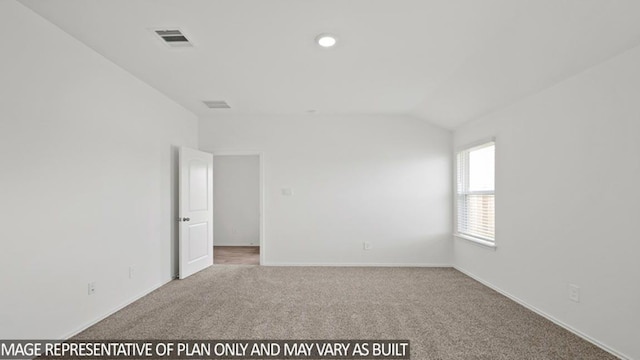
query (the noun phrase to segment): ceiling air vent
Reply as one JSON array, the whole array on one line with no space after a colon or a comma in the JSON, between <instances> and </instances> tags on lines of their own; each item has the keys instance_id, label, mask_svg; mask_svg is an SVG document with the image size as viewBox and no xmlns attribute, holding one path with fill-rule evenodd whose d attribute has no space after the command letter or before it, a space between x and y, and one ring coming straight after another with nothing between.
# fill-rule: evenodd
<instances>
[{"instance_id":1,"label":"ceiling air vent","mask_svg":"<svg viewBox=\"0 0 640 360\"><path fill-rule=\"evenodd\" d=\"M203 101L203 102L208 108L215 109L228 109L231 107L224 101Z\"/></svg>"},{"instance_id":2,"label":"ceiling air vent","mask_svg":"<svg viewBox=\"0 0 640 360\"><path fill-rule=\"evenodd\" d=\"M159 29L154 31L161 39L165 44L171 47L193 47L192 43L188 39L180 30L176 29Z\"/></svg>"}]
</instances>

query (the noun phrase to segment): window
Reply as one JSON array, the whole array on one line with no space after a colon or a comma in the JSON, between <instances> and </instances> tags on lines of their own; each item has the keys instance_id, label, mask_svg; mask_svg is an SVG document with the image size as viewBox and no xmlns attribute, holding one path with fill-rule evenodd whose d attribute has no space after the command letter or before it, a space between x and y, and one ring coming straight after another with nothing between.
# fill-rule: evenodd
<instances>
[{"instance_id":1,"label":"window","mask_svg":"<svg viewBox=\"0 0 640 360\"><path fill-rule=\"evenodd\" d=\"M456 232L458 236L487 245L493 246L495 241L495 143L493 140L482 144L465 149L457 153L457 190L456 194L457 210Z\"/></svg>"}]
</instances>

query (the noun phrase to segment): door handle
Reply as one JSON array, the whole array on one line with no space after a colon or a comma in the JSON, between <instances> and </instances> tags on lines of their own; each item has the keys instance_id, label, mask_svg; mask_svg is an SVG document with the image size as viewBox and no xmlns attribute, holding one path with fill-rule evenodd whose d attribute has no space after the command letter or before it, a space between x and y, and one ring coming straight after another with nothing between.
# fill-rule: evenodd
<instances>
[{"instance_id":1,"label":"door handle","mask_svg":"<svg viewBox=\"0 0 640 360\"><path fill-rule=\"evenodd\" d=\"M190 218L189 217L185 217L181 218L179 216L178 220L179 222L184 221L182 222L186 222L190 221Z\"/></svg>"}]
</instances>

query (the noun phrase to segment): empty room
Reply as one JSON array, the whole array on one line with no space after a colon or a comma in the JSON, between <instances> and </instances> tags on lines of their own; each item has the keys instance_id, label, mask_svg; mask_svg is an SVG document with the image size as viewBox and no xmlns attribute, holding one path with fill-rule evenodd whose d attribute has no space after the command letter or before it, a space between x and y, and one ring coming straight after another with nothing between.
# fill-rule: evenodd
<instances>
[{"instance_id":1,"label":"empty room","mask_svg":"<svg viewBox=\"0 0 640 360\"><path fill-rule=\"evenodd\" d=\"M126 359L640 359L640 191L640 1L625 0L0 0L0 144L0 359Z\"/></svg>"}]
</instances>

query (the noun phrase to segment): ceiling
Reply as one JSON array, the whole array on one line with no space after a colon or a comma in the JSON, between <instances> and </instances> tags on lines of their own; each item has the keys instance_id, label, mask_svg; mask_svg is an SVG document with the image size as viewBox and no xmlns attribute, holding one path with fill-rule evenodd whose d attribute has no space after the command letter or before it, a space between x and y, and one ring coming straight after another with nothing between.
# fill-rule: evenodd
<instances>
[{"instance_id":1,"label":"ceiling","mask_svg":"<svg viewBox=\"0 0 640 360\"><path fill-rule=\"evenodd\" d=\"M268 0L20 0L27 6L98 52L201 117L224 113L255 114L306 114L313 110L323 114L410 114L450 129L561 81L640 43L640 0ZM193 48L172 49L162 44L150 29L180 28L194 44ZM313 42L316 35L326 32L337 34L339 42L333 49L322 49ZM226 100L232 109L208 109L201 100Z\"/></svg>"}]
</instances>

